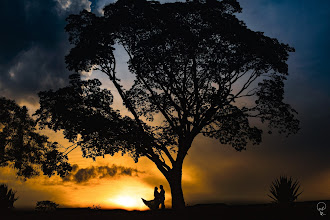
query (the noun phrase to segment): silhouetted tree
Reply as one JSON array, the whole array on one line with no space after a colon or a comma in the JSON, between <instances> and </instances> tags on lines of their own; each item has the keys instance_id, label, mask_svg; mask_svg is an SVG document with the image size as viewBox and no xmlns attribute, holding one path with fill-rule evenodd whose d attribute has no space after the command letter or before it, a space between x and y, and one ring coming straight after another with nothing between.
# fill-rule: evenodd
<instances>
[{"instance_id":1,"label":"silhouetted tree","mask_svg":"<svg viewBox=\"0 0 330 220\"><path fill-rule=\"evenodd\" d=\"M57 203L47 200L43 201L38 201L36 204L35 211L44 212L50 212L55 211L58 207L59 205Z\"/></svg>"},{"instance_id":2,"label":"silhouetted tree","mask_svg":"<svg viewBox=\"0 0 330 220\"><path fill-rule=\"evenodd\" d=\"M4 184L0 184L0 209L1 211L5 210L9 210L13 208L14 208L14 203L18 198L19 197L15 197L16 193L17 192L13 190L8 188L8 185Z\"/></svg>"},{"instance_id":3,"label":"silhouetted tree","mask_svg":"<svg viewBox=\"0 0 330 220\"><path fill-rule=\"evenodd\" d=\"M37 113L41 123L55 130L64 129L64 133L71 142L78 139L85 157L92 157L119 152L129 152L136 161L142 155L153 161L168 181L171 188L172 200L172 207L181 208L185 206L181 183L183 162L196 136L201 133L206 136L218 139L223 144L229 144L239 151L244 150L249 141L256 145L261 142L262 129L250 125L252 119L268 124L269 132L275 128L281 133L296 133L300 123L295 117L296 111L283 102L284 82L288 73L287 61L289 52L294 52L293 48L274 39L248 29L244 23L236 18L235 13L242 12L239 4L236 0L180 2L161 4L157 1L135 0L120 0L104 7L104 16L98 17L91 12L83 11L77 15L71 15L67 18L68 24L66 28L70 42L74 45L66 59L68 70L81 71L99 70L106 74L115 87L132 117L122 117L111 108L112 96L110 92L99 88L100 84L97 80L82 81L75 75L71 77L70 86L57 91L40 92L41 106ZM115 43L123 46L129 57L129 70L135 77L134 85L128 90L121 85L119 76L116 71L116 58L113 53ZM144 122L153 120L155 114L163 116L163 123L159 126L151 126Z\"/></svg>"},{"instance_id":4,"label":"silhouetted tree","mask_svg":"<svg viewBox=\"0 0 330 220\"><path fill-rule=\"evenodd\" d=\"M36 121L29 116L27 108L25 106L21 107L17 105L14 101L1 97L0 98L0 167L8 166L13 168L17 171L17 175L25 178L29 178L40 173L40 167L44 174L50 176L56 173L62 176L66 175L71 170L71 166L67 161L68 159L66 155L58 150L58 144L55 142L49 142L47 137L36 132Z\"/></svg>"},{"instance_id":5,"label":"silhouetted tree","mask_svg":"<svg viewBox=\"0 0 330 220\"><path fill-rule=\"evenodd\" d=\"M270 191L271 195L267 195L273 199L275 203L282 204L290 204L294 202L302 192L298 192L300 188L300 184L298 180L295 180L291 177L283 176L278 177L280 178L275 179L270 187Z\"/></svg>"}]
</instances>

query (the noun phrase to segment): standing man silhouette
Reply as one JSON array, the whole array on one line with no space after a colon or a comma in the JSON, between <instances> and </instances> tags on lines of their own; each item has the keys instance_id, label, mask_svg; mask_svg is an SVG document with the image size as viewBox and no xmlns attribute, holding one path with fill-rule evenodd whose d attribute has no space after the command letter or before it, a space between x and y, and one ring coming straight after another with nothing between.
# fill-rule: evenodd
<instances>
[{"instance_id":1,"label":"standing man silhouette","mask_svg":"<svg viewBox=\"0 0 330 220\"><path fill-rule=\"evenodd\" d=\"M159 195L160 199L161 209L165 209L165 203L164 205L165 197L165 191L162 185L160 185L160 194L159 192L160 196Z\"/></svg>"}]
</instances>

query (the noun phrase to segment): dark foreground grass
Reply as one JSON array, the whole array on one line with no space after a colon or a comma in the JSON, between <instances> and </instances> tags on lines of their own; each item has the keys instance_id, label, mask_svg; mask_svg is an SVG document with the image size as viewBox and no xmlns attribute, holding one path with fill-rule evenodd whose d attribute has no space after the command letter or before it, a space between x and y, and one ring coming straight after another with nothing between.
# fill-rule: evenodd
<instances>
[{"instance_id":1,"label":"dark foreground grass","mask_svg":"<svg viewBox=\"0 0 330 220\"><path fill-rule=\"evenodd\" d=\"M92 220L133 219L131 220L142 219L151 219L155 220L166 219L170 220L181 219L183 220L188 219L228 219L257 220L261 219L270 220L274 219L275 220L288 219L292 220L307 219L311 220L318 219L330 219L330 212L325 211L326 216L321 216L317 210L317 205L318 201L313 201L309 202L300 202L296 203L292 206L278 206L271 204L247 205L236 205L214 204L204 204L186 207L184 210L177 211L169 209L153 211L138 211L114 210L94 210L78 208L69 209L61 208L53 212L46 213L42 213L29 210L16 210L9 213L4 213L0 214L0 219L6 219L10 220L15 219L28 220L26 219L43 220L63 220L67 219ZM330 207L330 201L322 201L325 202Z\"/></svg>"}]
</instances>

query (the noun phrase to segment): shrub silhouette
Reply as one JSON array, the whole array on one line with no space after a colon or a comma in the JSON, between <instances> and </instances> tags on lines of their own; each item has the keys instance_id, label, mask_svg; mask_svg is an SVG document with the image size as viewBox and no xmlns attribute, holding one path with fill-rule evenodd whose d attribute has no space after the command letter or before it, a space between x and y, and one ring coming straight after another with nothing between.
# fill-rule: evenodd
<instances>
[{"instance_id":1,"label":"shrub silhouette","mask_svg":"<svg viewBox=\"0 0 330 220\"><path fill-rule=\"evenodd\" d=\"M267 195L273 199L275 203L282 204L289 204L294 202L302 192L298 193L300 186L300 184L298 180L293 180L292 177L282 176L278 177L280 178L275 179L270 187L270 191L271 195Z\"/></svg>"},{"instance_id":2,"label":"shrub silhouette","mask_svg":"<svg viewBox=\"0 0 330 220\"><path fill-rule=\"evenodd\" d=\"M47 200L43 201L39 201L36 203L36 207L35 210L37 211L44 212L55 211L56 209L59 205L54 202Z\"/></svg>"},{"instance_id":3,"label":"shrub silhouette","mask_svg":"<svg viewBox=\"0 0 330 220\"><path fill-rule=\"evenodd\" d=\"M10 190L6 184L0 184L0 209L3 210L9 210L13 208L14 208L14 203L18 198L19 197L15 197L16 191L13 191L11 188Z\"/></svg>"},{"instance_id":4,"label":"shrub silhouette","mask_svg":"<svg viewBox=\"0 0 330 220\"><path fill-rule=\"evenodd\" d=\"M97 211L101 209L101 206L99 205L92 205L92 207L88 207L88 209Z\"/></svg>"}]
</instances>

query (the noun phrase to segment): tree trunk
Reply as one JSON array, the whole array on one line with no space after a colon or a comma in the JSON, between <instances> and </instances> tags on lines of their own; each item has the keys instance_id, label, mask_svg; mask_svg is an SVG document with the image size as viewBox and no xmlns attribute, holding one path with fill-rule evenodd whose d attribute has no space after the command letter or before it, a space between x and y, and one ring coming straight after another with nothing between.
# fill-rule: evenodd
<instances>
[{"instance_id":1,"label":"tree trunk","mask_svg":"<svg viewBox=\"0 0 330 220\"><path fill-rule=\"evenodd\" d=\"M185 203L183 195L182 186L182 168L178 169L172 170L168 179L169 184L171 189L172 203L172 208L175 209L182 209L185 207Z\"/></svg>"}]
</instances>

